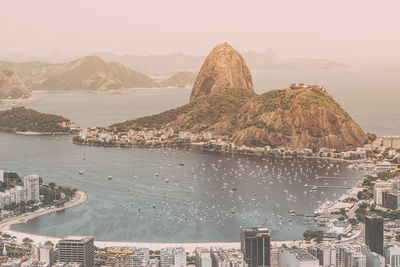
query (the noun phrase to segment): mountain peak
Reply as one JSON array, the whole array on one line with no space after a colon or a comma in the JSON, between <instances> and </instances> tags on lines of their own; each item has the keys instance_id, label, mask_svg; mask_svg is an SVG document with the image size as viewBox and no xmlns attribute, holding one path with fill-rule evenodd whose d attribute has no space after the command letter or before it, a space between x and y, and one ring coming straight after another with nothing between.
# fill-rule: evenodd
<instances>
[{"instance_id":1,"label":"mountain peak","mask_svg":"<svg viewBox=\"0 0 400 267\"><path fill-rule=\"evenodd\" d=\"M254 92L251 73L240 53L234 49L231 45L225 42L216 46L207 57L197 76L191 93L190 100L191 102L202 96L208 95L228 89L237 88L247 91Z\"/></svg>"}]
</instances>

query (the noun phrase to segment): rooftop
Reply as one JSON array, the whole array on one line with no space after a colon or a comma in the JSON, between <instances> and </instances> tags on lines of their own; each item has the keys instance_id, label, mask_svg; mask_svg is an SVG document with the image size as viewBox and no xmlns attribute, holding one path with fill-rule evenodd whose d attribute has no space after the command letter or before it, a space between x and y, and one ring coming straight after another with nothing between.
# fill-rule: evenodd
<instances>
[{"instance_id":1,"label":"rooftop","mask_svg":"<svg viewBox=\"0 0 400 267\"><path fill-rule=\"evenodd\" d=\"M317 260L317 258L313 256L306 251L302 249L288 249L288 252L295 255L296 259L298 259L300 261L306 261Z\"/></svg>"}]
</instances>

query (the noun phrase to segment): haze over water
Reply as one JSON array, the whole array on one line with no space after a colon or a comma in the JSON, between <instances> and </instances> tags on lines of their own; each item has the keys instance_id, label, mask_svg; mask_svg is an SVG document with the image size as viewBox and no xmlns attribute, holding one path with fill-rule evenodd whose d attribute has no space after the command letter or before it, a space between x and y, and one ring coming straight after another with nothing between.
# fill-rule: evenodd
<instances>
[{"instance_id":1,"label":"haze over water","mask_svg":"<svg viewBox=\"0 0 400 267\"><path fill-rule=\"evenodd\" d=\"M54 137L38 136L20 136L0 132L0 169L17 172L23 175L34 173L41 175L46 183L51 181L88 192L89 200L83 205L34 219L25 224L15 225L14 229L28 232L61 237L68 234L95 235L97 240L169 242L239 241L239 226L251 226L264 225L270 228L274 240L288 240L300 238L304 230L309 228L302 216L290 222L289 210L294 209L300 213L311 213L321 200L338 198L343 190L327 190L310 193L305 184L325 184L323 180L314 181L316 174L326 176L360 177L361 173L346 168L346 164L313 160L291 160L238 155L225 155L185 149L126 149L80 146L71 144L71 137L62 137L57 141ZM256 90L259 94L271 89L288 87L292 82L303 82L323 85L364 129L381 135L400 133L399 121L393 120L400 115L394 95L400 84L400 75L389 73L311 73L289 72L257 72L253 77ZM82 126L103 126L132 117L138 117L155 113L188 103L190 89L134 89L130 94L108 95L81 93L37 93L35 101L24 105L41 111L63 115ZM343 180L328 180L328 185L345 185ZM78 175L78 170L83 170L85 175ZM348 181L350 187L355 181ZM183 168L177 165L184 162ZM109 174L114 179L108 180Z\"/></svg>"}]
</instances>

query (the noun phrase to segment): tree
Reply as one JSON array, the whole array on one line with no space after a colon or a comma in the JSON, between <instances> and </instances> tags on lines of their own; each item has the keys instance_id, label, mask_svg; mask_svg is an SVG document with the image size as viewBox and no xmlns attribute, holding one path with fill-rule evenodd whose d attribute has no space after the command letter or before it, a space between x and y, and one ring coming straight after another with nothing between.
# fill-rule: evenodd
<instances>
[{"instance_id":1,"label":"tree","mask_svg":"<svg viewBox=\"0 0 400 267\"><path fill-rule=\"evenodd\" d=\"M303 236L306 241L311 241L309 240L315 239L317 243L321 243L323 239L324 235L324 232L320 230L314 231L306 230L303 234Z\"/></svg>"},{"instance_id":2,"label":"tree","mask_svg":"<svg viewBox=\"0 0 400 267\"><path fill-rule=\"evenodd\" d=\"M23 244L29 247L31 247L31 246L33 242L33 240L29 238L25 237L27 238L25 238L22 240Z\"/></svg>"},{"instance_id":3,"label":"tree","mask_svg":"<svg viewBox=\"0 0 400 267\"><path fill-rule=\"evenodd\" d=\"M56 187L56 184L54 182L50 182L48 185L52 190Z\"/></svg>"},{"instance_id":4,"label":"tree","mask_svg":"<svg viewBox=\"0 0 400 267\"><path fill-rule=\"evenodd\" d=\"M47 240L44 245L47 246L55 247L54 246L54 245L52 241L48 240Z\"/></svg>"},{"instance_id":5,"label":"tree","mask_svg":"<svg viewBox=\"0 0 400 267\"><path fill-rule=\"evenodd\" d=\"M370 143L371 143L376 140L377 136L375 134L371 133L368 132L367 135L367 137Z\"/></svg>"}]
</instances>

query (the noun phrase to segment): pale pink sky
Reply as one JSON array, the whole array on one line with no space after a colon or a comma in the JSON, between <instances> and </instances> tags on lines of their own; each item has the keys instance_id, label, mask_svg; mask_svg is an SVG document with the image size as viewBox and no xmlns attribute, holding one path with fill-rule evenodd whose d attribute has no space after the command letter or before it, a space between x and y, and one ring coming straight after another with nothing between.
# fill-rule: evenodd
<instances>
[{"instance_id":1,"label":"pale pink sky","mask_svg":"<svg viewBox=\"0 0 400 267\"><path fill-rule=\"evenodd\" d=\"M96 51L123 54L160 54L180 52L196 55L204 55L218 43L227 41L240 51L250 50L263 51L270 47L283 56L322 57L400 57L400 0L273 0L248 0L244 1L228 0L144 0L138 1L132 0L0 0L0 50L36 55L45 55L54 50L60 50L69 54L82 54Z\"/></svg>"}]
</instances>

